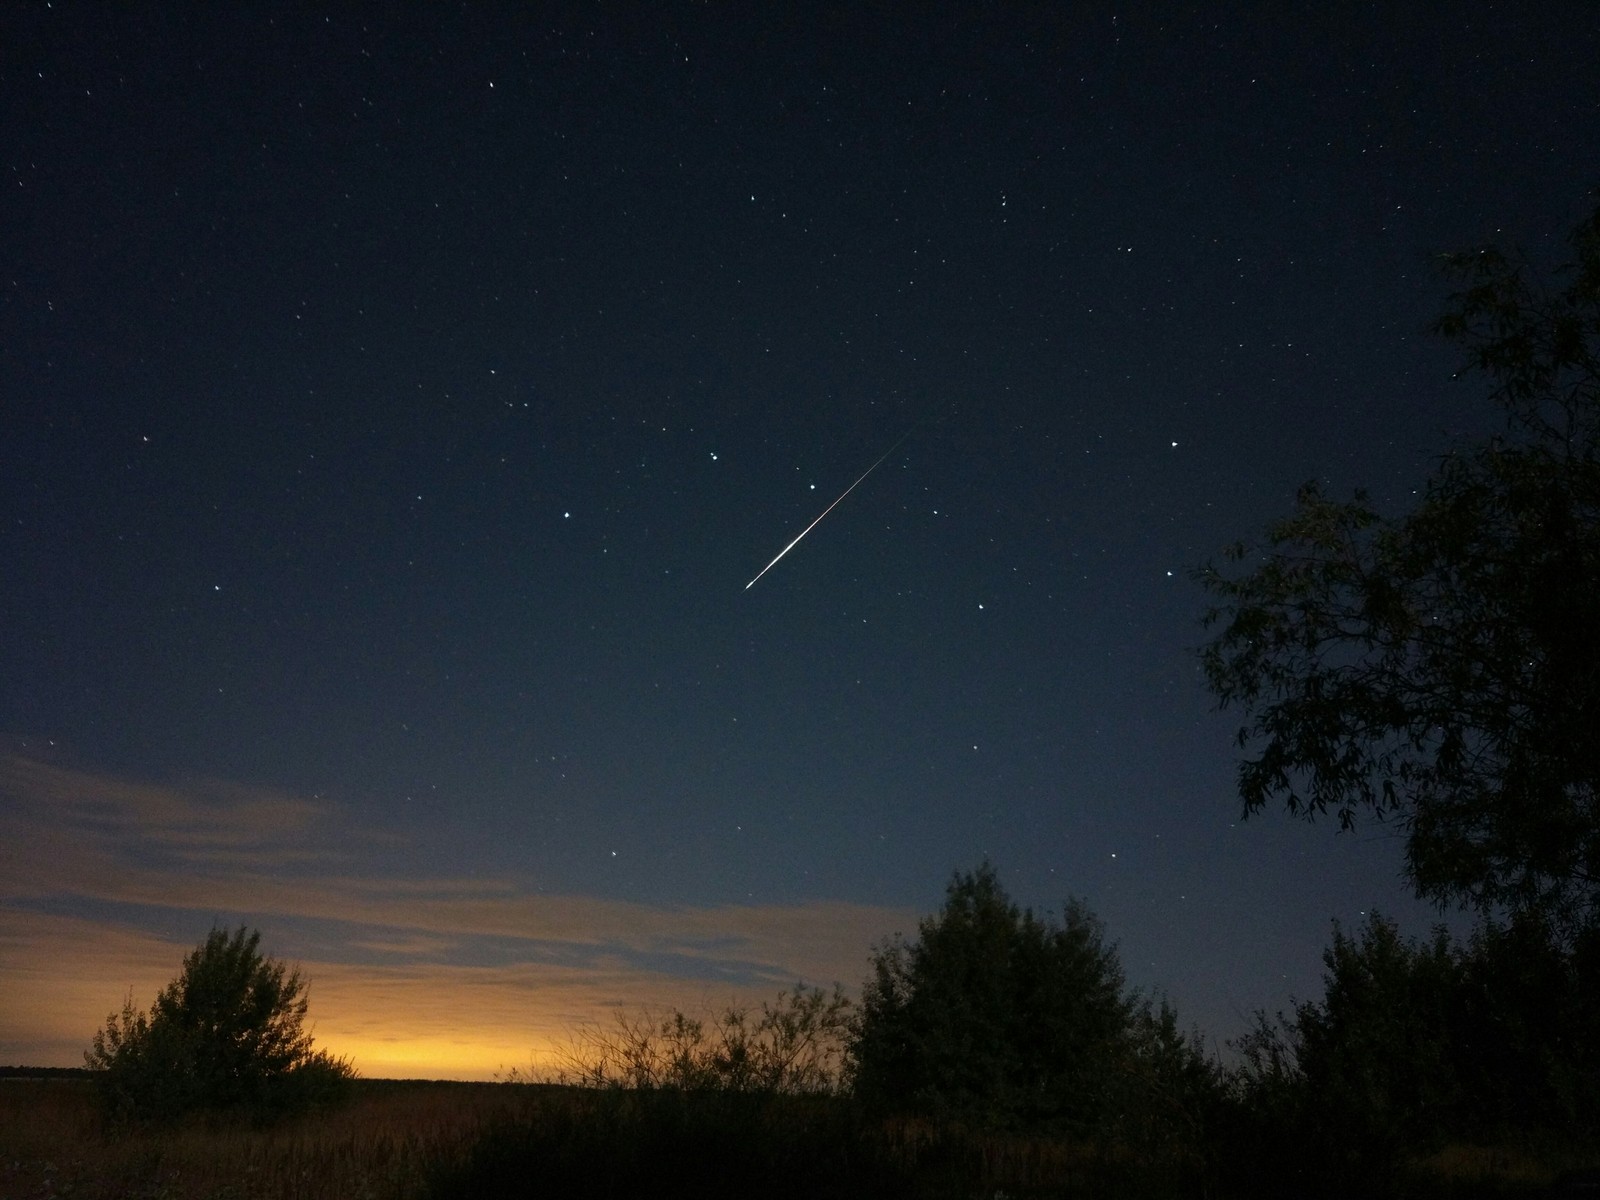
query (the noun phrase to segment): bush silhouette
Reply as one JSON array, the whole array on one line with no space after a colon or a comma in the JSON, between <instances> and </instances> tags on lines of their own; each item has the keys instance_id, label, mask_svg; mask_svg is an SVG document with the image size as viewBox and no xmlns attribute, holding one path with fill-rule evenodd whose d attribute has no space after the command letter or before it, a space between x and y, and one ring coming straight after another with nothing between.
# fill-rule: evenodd
<instances>
[{"instance_id":1,"label":"bush silhouette","mask_svg":"<svg viewBox=\"0 0 1600 1200\"><path fill-rule=\"evenodd\" d=\"M664 1016L647 1010L633 1015L618 1013L611 1028L592 1026L579 1030L555 1075L555 1081L587 1087L790 1094L837 1092L841 1087L843 1047L850 1021L851 1003L836 983L831 993L799 984L756 1009L736 1004L706 1019L676 1011ZM510 1082L532 1082L535 1075L513 1069L506 1078Z\"/></svg>"},{"instance_id":2,"label":"bush silhouette","mask_svg":"<svg viewBox=\"0 0 1600 1200\"><path fill-rule=\"evenodd\" d=\"M1106 941L1102 926L1082 902L1069 900L1059 923L1011 903L987 863L973 873L955 875L939 915L922 920L916 941L896 940L877 952L848 1048L855 1094L872 1109L951 1119L981 1127L1062 1132L1166 1144L1199 1124L1220 1083L1214 1065L1206 1061L1195 1040L1180 1033L1170 1006L1156 1008L1127 989L1115 946Z\"/></svg>"},{"instance_id":3,"label":"bush silhouette","mask_svg":"<svg viewBox=\"0 0 1600 1200\"><path fill-rule=\"evenodd\" d=\"M240 1111L259 1119L277 1117L337 1099L355 1073L348 1061L314 1049L303 1024L307 1008L306 983L297 971L259 953L260 934L241 927L232 933L216 929L185 959L182 974L159 993L148 1015L134 1007L131 995L95 1036L84 1060L94 1074L104 1115L112 1122L165 1123L195 1111Z\"/></svg>"},{"instance_id":4,"label":"bush silhouette","mask_svg":"<svg viewBox=\"0 0 1600 1200\"><path fill-rule=\"evenodd\" d=\"M1281 1189L1307 1195L1315 1179L1332 1194L1371 1194L1380 1182L1393 1179L1407 1160L1439 1152L1451 1143L1588 1144L1600 1122L1600 1009L1600 939L1588 932L1570 952L1549 927L1524 916L1503 927L1485 925L1463 943L1439 926L1427 940L1403 939L1395 922L1375 912L1353 935L1334 925L1332 945L1323 954L1325 995L1272 1020L1258 1012L1254 1030L1234 1043L1242 1059L1236 1078L1240 1141L1292 1149L1275 1167Z\"/></svg>"}]
</instances>

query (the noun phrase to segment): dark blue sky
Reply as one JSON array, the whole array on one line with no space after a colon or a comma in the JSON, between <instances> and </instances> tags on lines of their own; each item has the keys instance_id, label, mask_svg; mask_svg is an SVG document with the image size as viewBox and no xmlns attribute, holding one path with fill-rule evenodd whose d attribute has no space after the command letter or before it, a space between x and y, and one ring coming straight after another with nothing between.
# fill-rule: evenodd
<instances>
[{"instance_id":1,"label":"dark blue sky","mask_svg":"<svg viewBox=\"0 0 1600 1200\"><path fill-rule=\"evenodd\" d=\"M227 884L320 875L423 888L440 878L647 912L884 910L883 937L936 905L952 870L990 858L1017 900L1045 909L1077 894L1105 919L1135 983L1164 989L1214 1037L1315 988L1329 921L1381 906L1420 933L1429 914L1406 899L1391 831L1300 827L1278 813L1238 824L1229 715L1214 713L1194 660L1204 602L1188 570L1279 514L1312 476L1400 507L1453 437L1493 427L1482 382L1450 380L1459 355L1425 332L1449 293L1430 256L1496 239L1552 262L1600 178L1600 20L1592 4L956 5L918 18L880 6L518 6L98 5L15 3L0 18L0 413L0 730L11 737L12 859L38 859L30 839L94 825L92 791L145 787L225 810L237 790L313 806L334 824L295 854L273 841L185 898L69 881L10 885L0 916L39 937L47 917L192 944L217 916L260 924L281 952L336 966L381 941L390 966L471 958L472 927L406 950L355 919L233 899ZM778 949L729 964L577 930L574 954L631 954L638 996L652 972L763 990L793 965ZM889 457L752 589L745 583L891 446ZM85 810L55 809L29 762L73 773ZM144 871L181 824L141 840L139 807L118 861ZM867 972L861 938L823 956L848 985Z\"/></svg>"}]
</instances>

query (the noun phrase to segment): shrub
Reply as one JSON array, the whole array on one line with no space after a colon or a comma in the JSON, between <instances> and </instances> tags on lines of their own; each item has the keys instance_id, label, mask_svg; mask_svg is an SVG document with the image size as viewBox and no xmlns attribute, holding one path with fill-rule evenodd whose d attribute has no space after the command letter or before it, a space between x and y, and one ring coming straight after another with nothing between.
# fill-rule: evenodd
<instances>
[{"instance_id":1,"label":"shrub","mask_svg":"<svg viewBox=\"0 0 1600 1200\"><path fill-rule=\"evenodd\" d=\"M1143 1144L1194 1139L1219 1088L1218 1071L1200 1052L1197 1040L1182 1034L1167 1004L1153 1012L1149 1002L1128 991L1116 950L1087 906L1070 900L1059 923L1012 904L987 863L974 873L955 875L940 913L921 922L917 941L895 940L876 954L849 1047L855 1094L872 1109L951 1119L985 1128L1061 1132Z\"/></svg>"},{"instance_id":2,"label":"shrub","mask_svg":"<svg viewBox=\"0 0 1600 1200\"><path fill-rule=\"evenodd\" d=\"M841 1082L843 1050L851 1003L836 984L832 993L799 985L757 1009L733 1005L714 1018L700 1019L675 1011L664 1017L648 1012L618 1015L612 1028L589 1027L579 1032L567 1052L559 1081L591 1087L800 1094L838 1091ZM510 1081L521 1082L524 1076L514 1070Z\"/></svg>"},{"instance_id":3,"label":"shrub","mask_svg":"<svg viewBox=\"0 0 1600 1200\"><path fill-rule=\"evenodd\" d=\"M260 933L240 928L231 934L217 928L185 959L182 974L159 993L148 1015L135 1007L130 993L120 1013L111 1014L84 1057L96 1081L104 1115L113 1122L170 1122L192 1111L243 1111L263 1120L340 1099L355 1072L348 1061L314 1049L303 1024L307 1008L306 983L297 971L259 953Z\"/></svg>"}]
</instances>

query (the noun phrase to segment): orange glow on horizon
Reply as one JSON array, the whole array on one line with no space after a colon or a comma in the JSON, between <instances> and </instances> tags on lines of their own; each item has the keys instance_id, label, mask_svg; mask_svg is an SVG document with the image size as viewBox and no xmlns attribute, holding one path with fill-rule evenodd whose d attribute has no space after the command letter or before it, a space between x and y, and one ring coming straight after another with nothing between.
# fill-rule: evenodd
<instances>
[{"instance_id":1,"label":"orange glow on horizon","mask_svg":"<svg viewBox=\"0 0 1600 1200\"><path fill-rule=\"evenodd\" d=\"M541 1079L552 1076L562 1060L561 1052L553 1046L531 1047L518 1059L508 1054L504 1046L460 1038L419 1038L406 1040L336 1041L318 1039L318 1048L349 1059L361 1077L372 1079L417 1079L483 1082L505 1080L512 1069Z\"/></svg>"},{"instance_id":2,"label":"orange glow on horizon","mask_svg":"<svg viewBox=\"0 0 1600 1200\"><path fill-rule=\"evenodd\" d=\"M697 1016L771 1000L798 981L823 987L862 979L873 943L916 919L905 911L827 900L774 904L652 905L593 895L549 893L522 877L420 877L365 868L348 849L372 842L333 804L211 781L188 789L153 784L0 753L0 1001L0 1065L80 1067L94 1034L128 997L145 1011L211 926L242 924L262 931L262 952L300 969L309 986L308 1026L317 1047L348 1058L363 1076L477 1080L557 1066L582 1027L609 1024L616 1013L680 1011Z\"/></svg>"}]
</instances>

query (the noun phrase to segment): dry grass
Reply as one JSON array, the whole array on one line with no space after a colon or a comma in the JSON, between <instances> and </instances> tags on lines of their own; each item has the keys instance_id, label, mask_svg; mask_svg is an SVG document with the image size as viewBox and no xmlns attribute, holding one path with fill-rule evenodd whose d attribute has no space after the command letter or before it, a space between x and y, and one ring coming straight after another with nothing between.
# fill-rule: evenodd
<instances>
[{"instance_id":1,"label":"dry grass","mask_svg":"<svg viewBox=\"0 0 1600 1200\"><path fill-rule=\"evenodd\" d=\"M1434 1154L1415 1160L1412 1165L1415 1175L1440 1188L1452 1188L1462 1191L1473 1189L1496 1189L1509 1193L1542 1193L1562 1172L1578 1169L1592 1169L1600 1165L1592 1149L1587 1152L1577 1148L1562 1150L1511 1144L1488 1146L1457 1143L1448 1146Z\"/></svg>"},{"instance_id":2,"label":"dry grass","mask_svg":"<svg viewBox=\"0 0 1600 1200\"><path fill-rule=\"evenodd\" d=\"M82 1080L0 1080L0 1200L41 1200L58 1197L152 1200L407 1200L424 1195L424 1175L432 1164L459 1156L492 1118L517 1111L529 1099L525 1090L496 1085L360 1082L350 1106L265 1129L198 1122L172 1130L105 1136L99 1128L88 1083Z\"/></svg>"},{"instance_id":3,"label":"dry grass","mask_svg":"<svg viewBox=\"0 0 1600 1200\"><path fill-rule=\"evenodd\" d=\"M900 1117L885 1119L878 1127L875 1140L888 1160L911 1172L959 1168L962 1174L982 1179L989 1190L1010 1194L1053 1189L1061 1191L1081 1184L1112 1158L1089 1143L1064 1138L968 1130L952 1123L938 1123L923 1118Z\"/></svg>"},{"instance_id":4,"label":"dry grass","mask_svg":"<svg viewBox=\"0 0 1600 1200\"><path fill-rule=\"evenodd\" d=\"M697 1155L714 1142L727 1154L726 1134L688 1122L650 1119L683 1116L671 1105L644 1104L657 1096L505 1085L360 1082L348 1107L262 1130L238 1124L195 1123L173 1130L106 1137L99 1128L88 1081L80 1079L0 1079L0 1200L112 1200L424 1200L426 1182L444 1166L493 1157L496 1143L479 1146L486 1129L525 1130L507 1144L507 1171L519 1181L534 1173L554 1184L568 1166L580 1178L622 1170L615 1160L641 1157L640 1171L656 1180L690 1168L671 1154ZM1162 1174L1056 1139L999 1136L911 1119L897 1119L865 1129L850 1161L903 1196L1181 1194ZM1541 1153L1529 1148L1456 1146L1412 1164L1410 1191L1423 1196L1534 1195L1562 1169L1593 1164L1593 1156ZM827 1138L853 1136L850 1122L828 1125L829 1102L799 1097L769 1149L775 1162L798 1145L806 1155L840 1152ZM803 1140L809 1119L823 1142ZM752 1138L768 1128L758 1123L745 1131Z\"/></svg>"}]
</instances>

